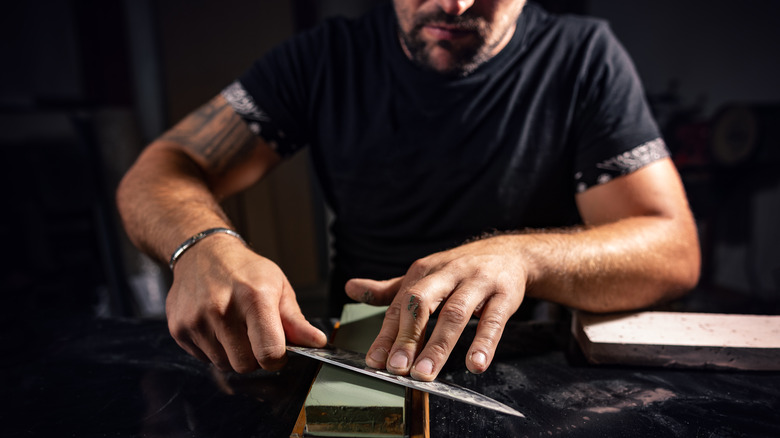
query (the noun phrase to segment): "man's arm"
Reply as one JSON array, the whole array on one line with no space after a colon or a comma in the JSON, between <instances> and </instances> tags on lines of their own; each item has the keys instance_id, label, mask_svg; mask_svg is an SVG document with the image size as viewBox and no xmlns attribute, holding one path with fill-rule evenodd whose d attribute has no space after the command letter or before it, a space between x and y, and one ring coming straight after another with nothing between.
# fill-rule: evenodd
<instances>
[{"instance_id":1,"label":"man's arm","mask_svg":"<svg viewBox=\"0 0 780 438\"><path fill-rule=\"evenodd\" d=\"M665 159L577 195L577 203L585 225L574 229L510 233L479 240L417 260L404 276L383 282L356 278L347 284L347 292L352 298L376 304L390 304L381 331L365 359L368 365L425 380L435 379L472 315L479 316L477 331L466 358L466 366L473 372L482 372L489 366L507 320L518 308L526 295L589 311L608 312L642 308L679 296L698 282L700 256L696 229L679 176L670 159ZM440 312L431 338L425 344L424 335L429 316L440 306Z\"/></svg>"},{"instance_id":2,"label":"man's arm","mask_svg":"<svg viewBox=\"0 0 780 438\"><path fill-rule=\"evenodd\" d=\"M188 116L146 149L124 177L117 192L118 205L127 233L135 245L165 263L179 244L198 232L215 227L230 227L228 219L218 204L219 200L248 187L268 172L280 159L270 146L252 133L221 95ZM214 234L199 242L184 253L175 265L174 281L165 304L170 332L182 348L200 359L212 362L220 368L246 372L257 368L276 369L282 365L285 357L285 337L294 343L321 346L326 342L325 335L306 322L298 306L291 286L277 265L246 248L240 240L225 234Z\"/></svg>"}]
</instances>

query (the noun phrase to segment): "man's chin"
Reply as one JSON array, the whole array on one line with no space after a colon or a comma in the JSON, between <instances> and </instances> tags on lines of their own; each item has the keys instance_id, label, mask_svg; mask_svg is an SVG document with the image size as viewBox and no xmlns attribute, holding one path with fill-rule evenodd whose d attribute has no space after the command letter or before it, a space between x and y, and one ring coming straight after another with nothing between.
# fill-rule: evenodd
<instances>
[{"instance_id":1,"label":"man's chin","mask_svg":"<svg viewBox=\"0 0 780 438\"><path fill-rule=\"evenodd\" d=\"M471 59L465 60L461 57L456 56L447 49L437 46L427 52L423 59L417 61L424 68L446 76L466 76L474 71L479 65Z\"/></svg>"},{"instance_id":2,"label":"man's chin","mask_svg":"<svg viewBox=\"0 0 780 438\"><path fill-rule=\"evenodd\" d=\"M459 39L462 41L445 40L425 41L417 35L413 38L404 38L402 34L401 43L410 59L422 69L450 76L465 76L474 71L481 62L475 61L480 51L475 42Z\"/></svg>"}]
</instances>

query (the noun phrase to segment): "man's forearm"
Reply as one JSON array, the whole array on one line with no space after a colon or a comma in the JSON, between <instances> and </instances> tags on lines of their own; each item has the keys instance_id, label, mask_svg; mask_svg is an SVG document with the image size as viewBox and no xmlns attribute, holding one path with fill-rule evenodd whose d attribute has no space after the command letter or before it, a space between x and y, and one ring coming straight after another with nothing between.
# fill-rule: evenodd
<instances>
[{"instance_id":1,"label":"man's forearm","mask_svg":"<svg viewBox=\"0 0 780 438\"><path fill-rule=\"evenodd\" d=\"M150 254L164 261L179 244L193 235L208 228L228 226L229 220L217 202L221 198L245 189L258 180L280 160L279 156L247 127L222 96L217 96L190 114L148 147L125 176L118 190L117 199L126 230L134 244Z\"/></svg>"},{"instance_id":2,"label":"man's forearm","mask_svg":"<svg viewBox=\"0 0 780 438\"><path fill-rule=\"evenodd\" d=\"M695 226L690 218L634 217L594 227L568 230L561 232L544 232L495 237L511 239L528 264L527 295L552 301L571 307L596 312L621 311L649 306L678 296L695 286L699 276L700 258Z\"/></svg>"},{"instance_id":3,"label":"man's forearm","mask_svg":"<svg viewBox=\"0 0 780 438\"><path fill-rule=\"evenodd\" d=\"M184 155L152 144L143 154L122 181L117 192L118 207L127 233L133 243L147 253L166 263L176 246L194 234L207 228L229 226L229 221L205 181L197 165Z\"/></svg>"}]
</instances>

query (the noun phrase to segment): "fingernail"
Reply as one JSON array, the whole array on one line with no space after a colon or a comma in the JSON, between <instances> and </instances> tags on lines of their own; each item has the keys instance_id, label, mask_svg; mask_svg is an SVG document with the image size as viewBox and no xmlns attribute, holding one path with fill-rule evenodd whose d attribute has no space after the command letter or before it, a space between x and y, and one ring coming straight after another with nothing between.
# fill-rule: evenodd
<instances>
[{"instance_id":1,"label":"fingernail","mask_svg":"<svg viewBox=\"0 0 780 438\"><path fill-rule=\"evenodd\" d=\"M397 352L392 356L390 360L389 365L390 366L397 369L405 369L408 364L408 359L405 354L401 353L402 352Z\"/></svg>"},{"instance_id":2,"label":"fingernail","mask_svg":"<svg viewBox=\"0 0 780 438\"><path fill-rule=\"evenodd\" d=\"M474 352L471 357L473 363L478 366L480 367L484 367L486 363L487 359L485 354L482 352L477 351L479 352Z\"/></svg>"},{"instance_id":3,"label":"fingernail","mask_svg":"<svg viewBox=\"0 0 780 438\"><path fill-rule=\"evenodd\" d=\"M419 361L415 366L416 371L422 374L428 375L432 374L433 370L433 363L431 359L426 358Z\"/></svg>"},{"instance_id":4,"label":"fingernail","mask_svg":"<svg viewBox=\"0 0 780 438\"><path fill-rule=\"evenodd\" d=\"M387 357L387 353L385 350L381 349L376 349L369 355L370 359L374 361L382 364L386 363Z\"/></svg>"}]
</instances>

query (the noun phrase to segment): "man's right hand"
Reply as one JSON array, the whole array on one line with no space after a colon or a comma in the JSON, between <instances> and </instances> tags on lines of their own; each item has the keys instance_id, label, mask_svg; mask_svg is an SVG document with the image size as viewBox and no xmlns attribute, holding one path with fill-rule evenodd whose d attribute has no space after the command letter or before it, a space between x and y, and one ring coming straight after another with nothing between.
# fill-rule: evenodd
<instances>
[{"instance_id":1,"label":"man's right hand","mask_svg":"<svg viewBox=\"0 0 780 438\"><path fill-rule=\"evenodd\" d=\"M174 281L167 299L166 308L169 330L178 344L193 356L213 364L223 371L234 370L241 373L251 372L259 367L272 371L281 368L286 360L286 341L297 345L323 347L327 341L325 334L306 321L299 307L293 290L285 275L275 263L256 254L232 236L220 234L210 236L188 250L177 263L174 270Z\"/></svg>"},{"instance_id":2,"label":"man's right hand","mask_svg":"<svg viewBox=\"0 0 780 438\"><path fill-rule=\"evenodd\" d=\"M117 202L128 235L135 245L164 262L180 242L197 231L214 227L227 227L229 222L218 201L248 188L282 160L273 147L251 131L221 94L186 117L146 148L124 177L117 191ZM248 372L260 367L275 371L285 363L285 342L308 346L324 346L327 337L307 322L301 312L290 283L277 265L253 252L232 236L219 233L203 239L184 253L175 265L173 284L167 299L166 312L171 333L180 346L194 356L214 364L221 369Z\"/></svg>"}]
</instances>

